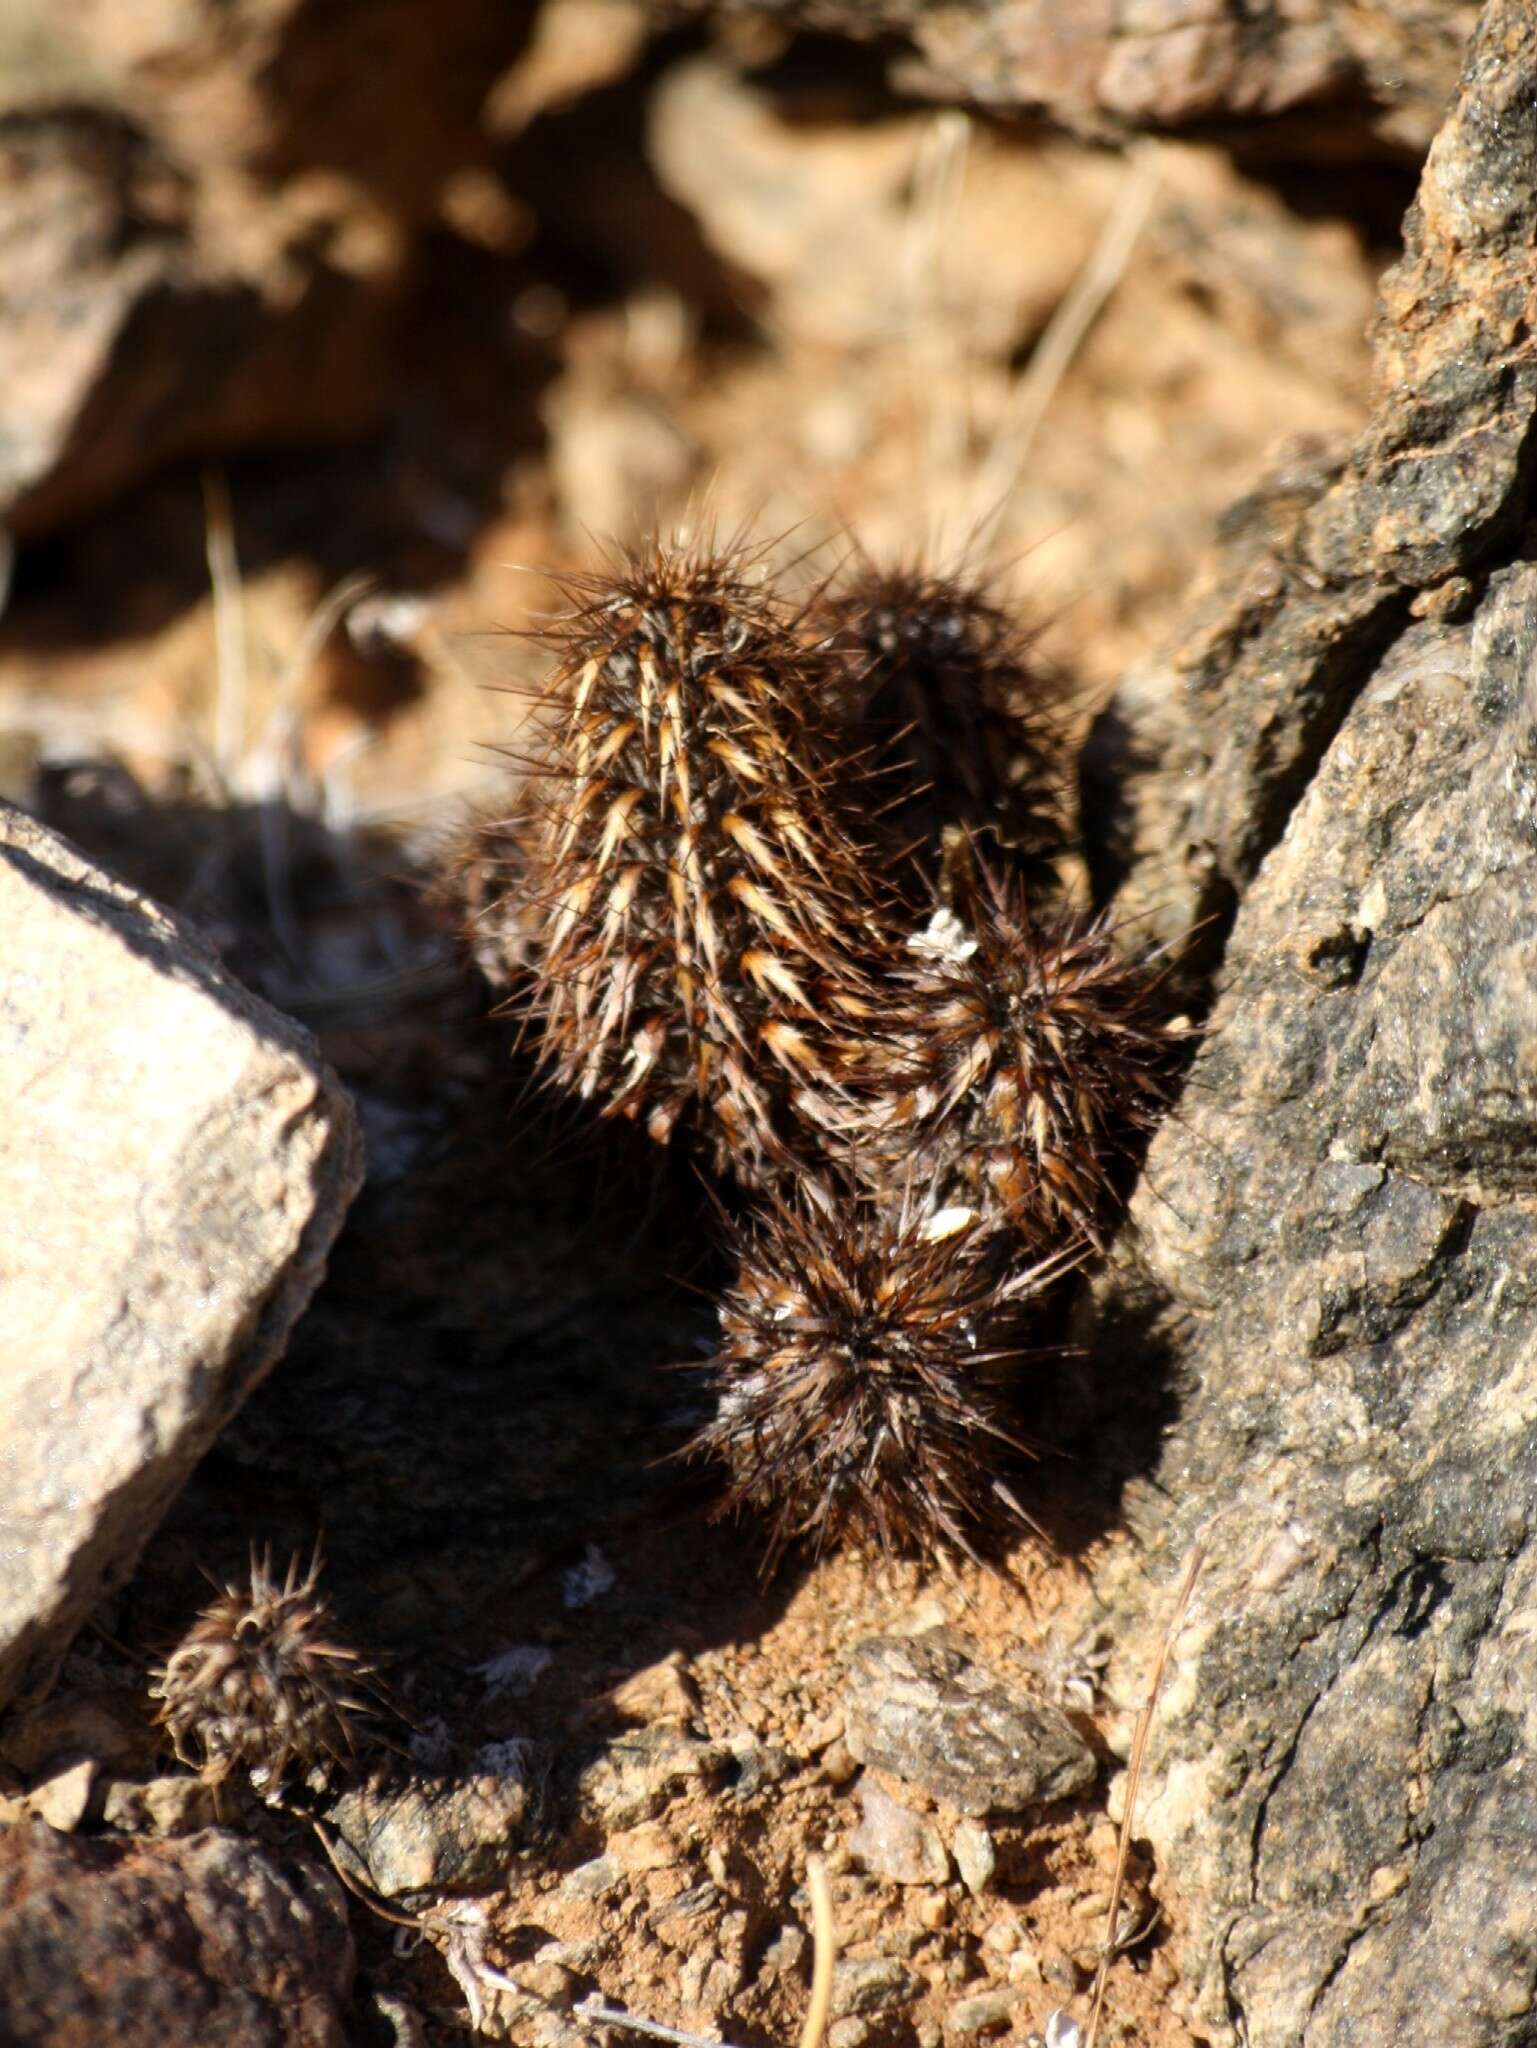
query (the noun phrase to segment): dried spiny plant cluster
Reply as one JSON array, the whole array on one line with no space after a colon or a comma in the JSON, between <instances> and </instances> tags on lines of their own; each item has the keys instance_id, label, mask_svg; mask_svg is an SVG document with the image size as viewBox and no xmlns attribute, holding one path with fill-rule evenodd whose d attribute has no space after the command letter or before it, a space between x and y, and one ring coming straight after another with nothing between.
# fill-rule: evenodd
<instances>
[{"instance_id":1,"label":"dried spiny plant cluster","mask_svg":"<svg viewBox=\"0 0 1537 2048\"><path fill-rule=\"evenodd\" d=\"M690 1448L725 1462L724 1507L765 1513L772 1560L792 1539L967 1550L999 1515L1024 1516L1007 1475L1028 1447L1016 1427L1009 1361L1063 1355L1043 1342L1043 1316L1063 1275L1105 1242L1139 1140L1165 1104L1178 1034L1163 1014L1158 966L1066 900L1057 859L1069 844L1060 692L1032 661L1027 635L990 593L963 577L861 566L798 609L770 587L757 559L741 551L654 547L575 587L573 608L552 634L554 671L530 718L522 781L509 811L474 824L466 862L471 947L522 1019L552 1083L663 1141L685 1131L755 1205L731 1233L739 1274L722 1303L713 1417Z\"/></svg>"},{"instance_id":2,"label":"dried spiny plant cluster","mask_svg":"<svg viewBox=\"0 0 1537 2048\"><path fill-rule=\"evenodd\" d=\"M159 1701L157 1716L178 1759L215 1785L242 1771L266 1794L276 1792L289 1769L349 1762L359 1750L358 1718L376 1711L375 1673L358 1652L337 1640L328 1604L318 1590L321 1562L318 1551L306 1568L293 1557L281 1582L274 1575L269 1553L251 1555L248 1583L226 1585L155 1674L150 1695Z\"/></svg>"}]
</instances>

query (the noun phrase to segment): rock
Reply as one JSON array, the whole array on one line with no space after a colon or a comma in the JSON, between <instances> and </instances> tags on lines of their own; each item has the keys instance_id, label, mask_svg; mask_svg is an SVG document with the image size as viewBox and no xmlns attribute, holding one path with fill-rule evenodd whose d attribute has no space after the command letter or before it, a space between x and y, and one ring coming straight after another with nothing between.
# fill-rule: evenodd
<instances>
[{"instance_id":1,"label":"rock","mask_svg":"<svg viewBox=\"0 0 1537 2048\"><path fill-rule=\"evenodd\" d=\"M191 1834L213 1823L217 1817L216 1789L199 1778L173 1774L141 1783L119 1780L107 1786L101 1815L106 1825L126 1833L147 1834L165 1838Z\"/></svg>"},{"instance_id":2,"label":"rock","mask_svg":"<svg viewBox=\"0 0 1537 2048\"><path fill-rule=\"evenodd\" d=\"M567 1874L560 1885L562 1893L570 1897L588 1899L600 1898L616 1888L624 1879L624 1871L618 1859L609 1852L580 1864Z\"/></svg>"},{"instance_id":3,"label":"rock","mask_svg":"<svg viewBox=\"0 0 1537 2048\"><path fill-rule=\"evenodd\" d=\"M224 1830L210 1830L176 1843L115 1842L63 1836L36 1822L0 1836L0 2011L7 2048L64 2048L87 2040L127 2048L344 2048L351 2038L350 2010L355 1961L344 1893L329 1873L295 1856L280 1867L252 1843Z\"/></svg>"},{"instance_id":4,"label":"rock","mask_svg":"<svg viewBox=\"0 0 1537 2048\"><path fill-rule=\"evenodd\" d=\"M674 1867L685 1860L687 1852L675 1836L659 1822L649 1822L611 1836L606 1845L606 1854L624 1873L635 1874Z\"/></svg>"},{"instance_id":5,"label":"rock","mask_svg":"<svg viewBox=\"0 0 1537 2048\"><path fill-rule=\"evenodd\" d=\"M835 1965L830 2013L836 2018L893 2010L907 2004L920 1995L924 1987L914 1972L896 1958L879 1956L860 1959L844 1958Z\"/></svg>"},{"instance_id":6,"label":"rock","mask_svg":"<svg viewBox=\"0 0 1537 2048\"><path fill-rule=\"evenodd\" d=\"M1044 1702L1021 1697L978 1660L968 1640L944 1629L913 1637L871 1637L855 1645L849 1656L845 1690L848 1748L858 1760L921 1787L968 1815L1020 1811L1031 1805L1066 1798L1087 1788L1097 1772L1092 1751L1065 1716Z\"/></svg>"},{"instance_id":7,"label":"rock","mask_svg":"<svg viewBox=\"0 0 1537 2048\"><path fill-rule=\"evenodd\" d=\"M32 1788L28 1793L26 1803L31 1812L53 1829L66 1834L73 1832L85 1818L91 1804L97 1769L96 1762L85 1759L66 1768Z\"/></svg>"},{"instance_id":8,"label":"rock","mask_svg":"<svg viewBox=\"0 0 1537 2048\"><path fill-rule=\"evenodd\" d=\"M1086 769L1100 814L1107 796L1118 813L1098 849L1103 890L1125 877L1118 907L1168 937L1181 938L1206 919L1206 956L1214 956L1236 900L1276 840L1363 679L1412 617L1460 600L1473 573L1507 554L1527 506L1537 367L1527 351L1509 355L1510 324L1531 293L1532 209L1537 203L1537 139L1523 113L1537 68L1529 10L1514 1L1490 9L1404 225L1405 254L1383 277L1373 333L1375 405L1357 444L1297 450L1227 518L1204 598L1166 665L1130 681L1103 719ZM1304 971L1348 977L1358 942L1343 934Z\"/></svg>"},{"instance_id":9,"label":"rock","mask_svg":"<svg viewBox=\"0 0 1537 2048\"><path fill-rule=\"evenodd\" d=\"M143 1545L195 1462L283 1350L289 1329L323 1275L325 1255L362 1176L355 1115L305 1032L238 987L193 933L20 813L0 806L0 928L5 934L6 968L0 1003L0 1239L7 1253L0 1331L0 1553L13 1561L0 1583L0 1700L45 1688L72 1633L98 1599L131 1573Z\"/></svg>"},{"instance_id":10,"label":"rock","mask_svg":"<svg viewBox=\"0 0 1537 2048\"><path fill-rule=\"evenodd\" d=\"M718 1784L729 1776L735 1761L726 1745L694 1739L666 1725L626 1733L611 1741L600 1756L582 1771L578 1786L585 1809L610 1830L623 1830L659 1816L674 1797L693 1783Z\"/></svg>"},{"instance_id":11,"label":"rock","mask_svg":"<svg viewBox=\"0 0 1537 2048\"><path fill-rule=\"evenodd\" d=\"M935 1827L889 1796L873 1778L867 1776L859 1787L864 1819L848 1838L849 1850L871 1874L904 1885L943 1885L950 1876L949 1859Z\"/></svg>"},{"instance_id":12,"label":"rock","mask_svg":"<svg viewBox=\"0 0 1537 2048\"><path fill-rule=\"evenodd\" d=\"M795 1757L781 1746L761 1741L751 1735L737 1734L728 1738L726 1745L735 1763L735 1775L730 1784L730 1794L737 1802L745 1802L766 1788L777 1785L793 1774L797 1766Z\"/></svg>"},{"instance_id":13,"label":"rock","mask_svg":"<svg viewBox=\"0 0 1537 2048\"><path fill-rule=\"evenodd\" d=\"M1537 361L1500 341L1533 289L1537 19L1517 0L1493 0L1411 213L1404 260L1384 282L1379 406L1354 456L1280 551L1273 615L1209 656L1203 726L1234 735L1212 766L1230 886L1242 890L1203 1047L1178 1110L1156 1137L1115 1266L1098 1284L1098 1363L1159 1360L1171 1422L1125 1497L1134 1536L1096 1574L1118 1698L1137 1699L1169 1620L1173 1586L1197 1539L1208 1547L1155 1722L1135 1828L1177 1878L1188 1930L1181 1953L1196 2032L1216 2042L1283 2048L1399 2039L1509 2048L1530 2033L1537 1965L1536 1706L1529 1676L1537 1592L1537 1071L1537 571L1528 560ZM1316 603L1376 623L1300 661L1311 574ZM1263 843L1235 838L1243 800L1272 802ZM1449 607L1410 601L1453 571L1467 579Z\"/></svg>"},{"instance_id":14,"label":"rock","mask_svg":"<svg viewBox=\"0 0 1537 2048\"><path fill-rule=\"evenodd\" d=\"M141 1695L124 1689L103 1689L98 1681L92 1691L69 1691L71 1675L69 1669L48 1699L29 1709L11 1711L0 1726L0 1757L28 1777L38 1776L50 1767L87 1755L108 1770L129 1771L151 1767L159 1755L158 1744Z\"/></svg>"},{"instance_id":15,"label":"rock","mask_svg":"<svg viewBox=\"0 0 1537 2048\"><path fill-rule=\"evenodd\" d=\"M471 1780L418 1780L401 1787L366 1785L346 1791L329 1806L325 1816L366 1881L384 1897L421 1892L489 1890L503 1879L509 1859L536 1835L543 1821L547 1759L531 1745L523 1776L479 1776Z\"/></svg>"},{"instance_id":16,"label":"rock","mask_svg":"<svg viewBox=\"0 0 1537 2048\"><path fill-rule=\"evenodd\" d=\"M867 2021L855 2015L832 2021L826 2033L828 2048L862 2048L871 2039L872 2029Z\"/></svg>"},{"instance_id":17,"label":"rock","mask_svg":"<svg viewBox=\"0 0 1537 2048\"><path fill-rule=\"evenodd\" d=\"M646 1724L664 1722L689 1723L699 1706L698 1688L681 1656L673 1656L635 1672L608 1695L608 1701L617 1713L632 1721Z\"/></svg>"},{"instance_id":18,"label":"rock","mask_svg":"<svg viewBox=\"0 0 1537 2048\"><path fill-rule=\"evenodd\" d=\"M995 1872L997 1860L994 1842L987 1828L974 1820L962 1819L956 1824L952 1837L951 1847L959 1873L968 1890L978 1896L986 1890Z\"/></svg>"},{"instance_id":19,"label":"rock","mask_svg":"<svg viewBox=\"0 0 1537 2048\"><path fill-rule=\"evenodd\" d=\"M910 88L1008 110L1045 109L1059 122L1089 132L1243 122L1249 148L1264 147L1263 122L1275 125L1278 154L1326 146L1330 155L1422 153L1455 79L1461 48L1477 16L1477 6L1452 0L1428 8L1419 0L1391 0L1366 8L1345 0L1252 9L1242 0L1158 0L1148 6L1113 0L1079 0L1069 9L1052 0L877 0L753 0L754 7L855 36L908 37L923 61L898 64L896 81Z\"/></svg>"},{"instance_id":20,"label":"rock","mask_svg":"<svg viewBox=\"0 0 1537 2048\"><path fill-rule=\"evenodd\" d=\"M704 1880L653 1907L650 1916L650 1928L667 1946L687 1953L699 1950L702 1938L718 1918L723 1905L722 1892L712 1881Z\"/></svg>"},{"instance_id":21,"label":"rock","mask_svg":"<svg viewBox=\"0 0 1537 2048\"><path fill-rule=\"evenodd\" d=\"M1029 1994L1018 1986L991 1987L959 1999L950 2006L945 2017L946 2033L962 2036L982 2033L1009 2025L1016 2011L1028 2000Z\"/></svg>"}]
</instances>

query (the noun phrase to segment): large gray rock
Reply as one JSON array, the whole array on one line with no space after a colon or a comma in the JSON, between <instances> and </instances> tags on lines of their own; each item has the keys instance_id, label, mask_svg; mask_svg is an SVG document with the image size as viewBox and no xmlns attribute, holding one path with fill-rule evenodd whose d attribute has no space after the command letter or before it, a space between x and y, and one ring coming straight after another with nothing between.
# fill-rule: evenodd
<instances>
[{"instance_id":1,"label":"large gray rock","mask_svg":"<svg viewBox=\"0 0 1537 2048\"><path fill-rule=\"evenodd\" d=\"M1377 670L1244 904L1230 945L1225 987L1180 1114L1157 1139L1135 1209L1137 1267L1107 1288L1106 1315L1132 1312L1176 1357L1179 1418L1135 1517L1148 1575L1103 1584L1130 1665L1149 1659L1180 1560L1201 1533L1210 1547L1163 1710L1139 1821L1193 1908L1200 2019L1244 2025L1251 2048L1414 2040L1483 2044L1529 2042L1537 1979L1537 1689L1531 1684L1537 1608L1537 649L1537 568L1498 573L1470 627L1414 626ZM1111 1689L1135 1697L1136 1677L1123 1670Z\"/></svg>"},{"instance_id":2,"label":"large gray rock","mask_svg":"<svg viewBox=\"0 0 1537 2048\"><path fill-rule=\"evenodd\" d=\"M362 1176L361 1145L352 1108L304 1032L238 987L191 932L21 813L0 805L0 1277L0 1702L45 1685L69 1637L103 1591L123 1580L191 1467L277 1357L324 1270L324 1258Z\"/></svg>"},{"instance_id":3,"label":"large gray rock","mask_svg":"<svg viewBox=\"0 0 1537 2048\"><path fill-rule=\"evenodd\" d=\"M1202 675L1201 729L1231 741L1209 759L1204 811L1238 905L1207 1034L1178 1111L1155 1139L1114 1270L1099 1283L1099 1362L1109 1384L1127 1359L1167 1359L1174 1420L1126 1507L1140 1544L1120 1546L1100 1567L1115 1698L1139 1698L1183 1562L1199 1540L1208 1551L1161 1703L1136 1824L1177 1882L1189 1929L1183 1957L1199 2031L1253 2048L1340 2048L1394 2040L1509 2048L1537 2039L1537 1687L1537 832L1537 569L1525 560L1537 363L1516 311L1533 303L1537 17L1516 0L1495 0L1475 44L1461 98L1431 156L1404 263L1385 287L1383 402L1354 458L1280 541L1269 603ZM1360 603L1373 629L1310 642L1306 626ZM1264 833L1244 837L1244 810L1269 802Z\"/></svg>"}]
</instances>

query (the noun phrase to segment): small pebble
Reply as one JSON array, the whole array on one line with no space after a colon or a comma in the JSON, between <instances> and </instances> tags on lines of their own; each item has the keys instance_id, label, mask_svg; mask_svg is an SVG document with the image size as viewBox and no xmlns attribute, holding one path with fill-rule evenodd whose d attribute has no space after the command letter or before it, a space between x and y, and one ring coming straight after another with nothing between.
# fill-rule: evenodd
<instances>
[{"instance_id":1,"label":"small pebble","mask_svg":"<svg viewBox=\"0 0 1537 2048\"><path fill-rule=\"evenodd\" d=\"M31 1812L50 1826L65 1834L72 1833L85 1818L90 1805L97 1767L93 1759L85 1759L59 1771L31 1789L25 1801Z\"/></svg>"},{"instance_id":2,"label":"small pebble","mask_svg":"<svg viewBox=\"0 0 1537 2048\"><path fill-rule=\"evenodd\" d=\"M820 1758L820 1770L827 1781L835 1786L841 1786L849 1782L857 1773L859 1766L850 1754L841 1734L829 1741Z\"/></svg>"},{"instance_id":3,"label":"small pebble","mask_svg":"<svg viewBox=\"0 0 1537 2048\"><path fill-rule=\"evenodd\" d=\"M576 1867L566 1875L560 1886L561 1891L568 1896L580 1898L597 1898L614 1889L623 1880L623 1872L617 1859L610 1854L603 1854Z\"/></svg>"},{"instance_id":4,"label":"small pebble","mask_svg":"<svg viewBox=\"0 0 1537 2048\"><path fill-rule=\"evenodd\" d=\"M951 1848L962 1880L973 1895L979 1895L985 1891L996 1870L996 1852L991 1833L979 1821L963 1819L957 1823L952 1836Z\"/></svg>"},{"instance_id":5,"label":"small pebble","mask_svg":"<svg viewBox=\"0 0 1537 2048\"><path fill-rule=\"evenodd\" d=\"M854 2016L833 2021L826 2031L827 2048L863 2048L863 2044L870 2038L870 2027L866 2021Z\"/></svg>"},{"instance_id":6,"label":"small pebble","mask_svg":"<svg viewBox=\"0 0 1537 2048\"><path fill-rule=\"evenodd\" d=\"M609 1836L605 1852L617 1861L621 1869L631 1875L675 1867L684 1860L685 1852L675 1836L660 1822L647 1822Z\"/></svg>"},{"instance_id":7,"label":"small pebble","mask_svg":"<svg viewBox=\"0 0 1537 2048\"><path fill-rule=\"evenodd\" d=\"M995 1987L966 1997L953 2003L946 2016L946 2029L955 2034L975 2034L1008 2025L1021 2000L1021 1992L1015 1987Z\"/></svg>"},{"instance_id":8,"label":"small pebble","mask_svg":"<svg viewBox=\"0 0 1537 2048\"><path fill-rule=\"evenodd\" d=\"M949 1859L935 1826L887 1794L873 1778L867 1777L859 1787L863 1814L861 1825L849 1836L848 1847L870 1873L901 1885L943 1885L949 1878Z\"/></svg>"}]
</instances>

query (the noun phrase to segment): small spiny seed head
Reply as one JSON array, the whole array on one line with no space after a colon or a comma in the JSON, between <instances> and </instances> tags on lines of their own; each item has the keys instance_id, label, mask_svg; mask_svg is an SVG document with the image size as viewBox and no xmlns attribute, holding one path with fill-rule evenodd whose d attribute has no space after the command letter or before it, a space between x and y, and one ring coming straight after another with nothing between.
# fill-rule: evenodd
<instances>
[{"instance_id":1,"label":"small spiny seed head","mask_svg":"<svg viewBox=\"0 0 1537 2048\"><path fill-rule=\"evenodd\" d=\"M842 709L853 739L871 758L871 803L878 808L888 845L913 849L919 857L915 878L933 871L949 831L960 830L1042 882L1053 878L1052 863L1066 845L1058 707L1061 691L1015 618L973 581L916 568L881 570L865 562L848 583L824 596L812 617L846 659Z\"/></svg>"},{"instance_id":2,"label":"small spiny seed head","mask_svg":"<svg viewBox=\"0 0 1537 2048\"><path fill-rule=\"evenodd\" d=\"M150 1696L160 1701L156 1717L179 1760L215 1784L242 1770L265 1790L275 1790L289 1768L349 1760L358 1752L356 1717L375 1711L374 1672L357 1651L336 1640L327 1601L317 1592L321 1562L318 1550L306 1571L295 1556L281 1582L273 1575L270 1554L252 1555L247 1585L230 1584L201 1612L185 1637L155 1674Z\"/></svg>"},{"instance_id":3,"label":"small spiny seed head","mask_svg":"<svg viewBox=\"0 0 1537 2048\"><path fill-rule=\"evenodd\" d=\"M929 1554L948 1547L975 1556L974 1537L1008 1511L1022 1513L997 1475L999 1467L1029 1449L1012 1434L999 1381L1003 1364L1019 1355L1025 1315L1072 1259L1008 1272L1009 1245L966 1218L870 1213L844 1190L831 1185L796 1203L766 1204L755 1232L739 1241L739 1273L721 1304L721 1341L711 1369L718 1410L688 1450L724 1461L730 1480L719 1513L751 1508L768 1516L768 1570L793 1540Z\"/></svg>"}]
</instances>

